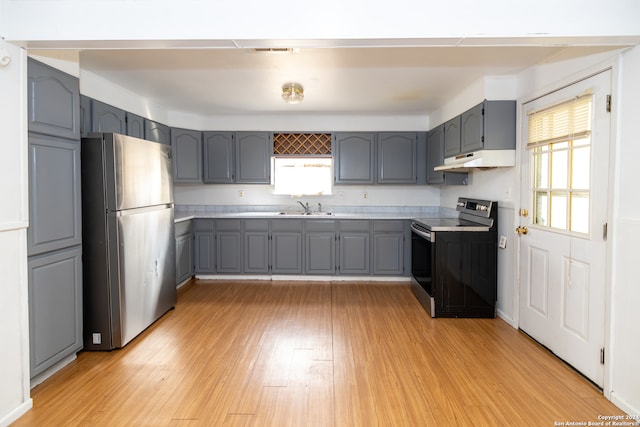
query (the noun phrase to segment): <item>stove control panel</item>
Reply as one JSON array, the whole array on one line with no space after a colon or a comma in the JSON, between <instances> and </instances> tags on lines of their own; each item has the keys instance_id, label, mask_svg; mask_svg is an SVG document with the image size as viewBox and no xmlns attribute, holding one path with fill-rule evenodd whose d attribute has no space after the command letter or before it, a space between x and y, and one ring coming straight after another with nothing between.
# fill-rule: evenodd
<instances>
[{"instance_id":1,"label":"stove control panel","mask_svg":"<svg viewBox=\"0 0 640 427\"><path fill-rule=\"evenodd\" d=\"M493 201L462 198L462 197L458 199L456 206L456 210L462 212L469 214L488 218L491 212Z\"/></svg>"}]
</instances>

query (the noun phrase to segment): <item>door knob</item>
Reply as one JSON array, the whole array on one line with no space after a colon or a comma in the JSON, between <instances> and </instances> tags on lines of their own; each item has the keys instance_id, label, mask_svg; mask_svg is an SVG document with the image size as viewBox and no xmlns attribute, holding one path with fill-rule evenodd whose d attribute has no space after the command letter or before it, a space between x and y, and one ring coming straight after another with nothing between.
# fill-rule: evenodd
<instances>
[{"instance_id":1,"label":"door knob","mask_svg":"<svg viewBox=\"0 0 640 427\"><path fill-rule=\"evenodd\" d=\"M516 229L516 233L519 235L524 235L528 234L528 228L525 226L518 226Z\"/></svg>"}]
</instances>

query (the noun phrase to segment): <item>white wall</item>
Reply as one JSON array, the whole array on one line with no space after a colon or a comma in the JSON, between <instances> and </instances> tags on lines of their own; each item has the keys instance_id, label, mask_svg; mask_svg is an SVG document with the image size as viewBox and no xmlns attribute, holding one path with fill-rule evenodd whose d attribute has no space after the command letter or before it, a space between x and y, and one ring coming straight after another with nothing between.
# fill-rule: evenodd
<instances>
[{"instance_id":1,"label":"white wall","mask_svg":"<svg viewBox=\"0 0 640 427\"><path fill-rule=\"evenodd\" d=\"M0 143L2 154L0 158L0 194L2 198L0 213L0 340L2 347L0 354L0 425L5 425L14 420L29 409L32 404L29 393L29 340L28 317L26 229L28 222L27 138L26 133L26 56L23 50L0 40L0 55L8 54L12 61L7 67L0 67L0 128L2 132Z\"/></svg>"}]
</instances>

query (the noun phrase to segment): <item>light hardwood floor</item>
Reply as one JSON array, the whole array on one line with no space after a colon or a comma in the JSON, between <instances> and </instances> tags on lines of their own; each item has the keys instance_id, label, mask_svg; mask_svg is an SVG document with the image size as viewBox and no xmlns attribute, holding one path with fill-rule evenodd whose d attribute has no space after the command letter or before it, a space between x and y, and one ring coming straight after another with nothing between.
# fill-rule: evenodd
<instances>
[{"instance_id":1,"label":"light hardwood floor","mask_svg":"<svg viewBox=\"0 0 640 427\"><path fill-rule=\"evenodd\" d=\"M177 306L125 348L111 352L81 352L77 360L33 390L34 408L13 425L18 426L399 426L554 426L554 422L597 421L599 415L622 414L596 388L536 343L500 319L430 319L405 284L243 281L231 282L197 281L181 294Z\"/></svg>"}]
</instances>

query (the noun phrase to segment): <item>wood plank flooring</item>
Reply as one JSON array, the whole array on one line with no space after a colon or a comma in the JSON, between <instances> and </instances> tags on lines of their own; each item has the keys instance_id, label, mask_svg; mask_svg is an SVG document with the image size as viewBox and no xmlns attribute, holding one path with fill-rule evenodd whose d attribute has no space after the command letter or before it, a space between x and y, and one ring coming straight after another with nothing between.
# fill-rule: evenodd
<instances>
[{"instance_id":1,"label":"wood plank flooring","mask_svg":"<svg viewBox=\"0 0 640 427\"><path fill-rule=\"evenodd\" d=\"M588 382L525 335L498 319L431 319L418 304L407 284L243 281L228 282L197 281L179 297L178 306L123 349L110 352L81 352L77 360L33 390L34 408L13 425L18 426L442 426L554 426L554 422L597 421L598 415L623 414Z\"/></svg>"}]
</instances>

